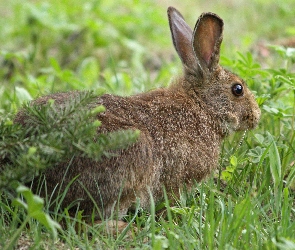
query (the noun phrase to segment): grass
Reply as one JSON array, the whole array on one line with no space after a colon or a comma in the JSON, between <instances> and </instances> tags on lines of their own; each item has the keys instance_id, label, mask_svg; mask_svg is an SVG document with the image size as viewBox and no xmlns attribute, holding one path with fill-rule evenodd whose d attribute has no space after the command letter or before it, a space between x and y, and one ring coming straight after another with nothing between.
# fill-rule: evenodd
<instances>
[{"instance_id":1,"label":"grass","mask_svg":"<svg viewBox=\"0 0 295 250\"><path fill-rule=\"evenodd\" d=\"M105 232L103 227L84 224L78 213L75 219L66 219L66 230L58 230L58 236L54 238L50 226L53 220L59 222L67 214L51 214L47 226L26 209L28 203L10 204L15 195L3 191L0 202L0 247L12 248L13 238L23 246L30 245L32 249L131 249L295 249L294 193L295 187L294 149L295 81L294 69L295 55L294 50L281 47L279 42L295 35L294 11L291 0L281 1L268 0L236 1L171 1L97 1L91 0L83 2L76 0L27 1L13 0L0 2L0 64L0 108L1 120L14 113L20 108L23 102L47 93L76 89L80 90L89 89L98 94L105 92L126 95L137 93L169 84L170 77L180 72L181 67L172 46L166 14L167 5L173 5L180 9L192 27L201 11L217 12L225 20L225 30L221 61L223 65L243 77L255 93L262 112L261 122L257 130L234 134L223 143L219 169L209 178L201 183L196 183L194 193L184 193L172 206L166 199L166 213L162 216L158 214L154 205L149 212L143 211L126 219L138 227L137 232L133 227L128 231L114 236ZM43 206L33 194L28 194L38 207L43 212ZM267 51L267 56L261 54L261 42ZM277 45L269 48L267 44Z\"/></svg>"}]
</instances>

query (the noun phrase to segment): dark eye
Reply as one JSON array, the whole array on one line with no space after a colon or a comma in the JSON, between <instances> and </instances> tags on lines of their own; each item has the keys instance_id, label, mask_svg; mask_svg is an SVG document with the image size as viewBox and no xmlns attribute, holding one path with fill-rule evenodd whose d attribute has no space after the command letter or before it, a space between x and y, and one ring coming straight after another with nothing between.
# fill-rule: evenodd
<instances>
[{"instance_id":1,"label":"dark eye","mask_svg":"<svg viewBox=\"0 0 295 250\"><path fill-rule=\"evenodd\" d=\"M242 85L237 83L238 84L234 84L232 87L232 93L236 96L242 96L244 92L243 87Z\"/></svg>"}]
</instances>

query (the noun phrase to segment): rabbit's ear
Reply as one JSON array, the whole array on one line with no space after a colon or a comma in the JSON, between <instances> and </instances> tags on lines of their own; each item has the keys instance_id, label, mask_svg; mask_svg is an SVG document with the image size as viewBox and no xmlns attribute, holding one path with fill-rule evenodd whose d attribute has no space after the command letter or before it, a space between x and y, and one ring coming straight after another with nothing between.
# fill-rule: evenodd
<instances>
[{"instance_id":1,"label":"rabbit's ear","mask_svg":"<svg viewBox=\"0 0 295 250\"><path fill-rule=\"evenodd\" d=\"M188 26L183 17L179 11L172 7L169 7L167 11L172 38L174 46L186 70L192 71L195 72L198 70L198 64L192 46L192 31L190 27Z\"/></svg>"},{"instance_id":2,"label":"rabbit's ear","mask_svg":"<svg viewBox=\"0 0 295 250\"><path fill-rule=\"evenodd\" d=\"M193 36L193 40L192 42L194 51L200 66L202 72L205 76L215 69L219 63L220 49L221 44L222 40L223 30L223 20L214 13L203 13L199 18L195 26Z\"/></svg>"}]
</instances>

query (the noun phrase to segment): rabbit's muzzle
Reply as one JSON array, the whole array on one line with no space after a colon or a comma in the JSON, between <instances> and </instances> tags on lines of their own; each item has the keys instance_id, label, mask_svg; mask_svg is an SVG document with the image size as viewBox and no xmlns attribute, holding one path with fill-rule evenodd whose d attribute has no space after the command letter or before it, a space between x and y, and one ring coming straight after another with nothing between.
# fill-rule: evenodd
<instances>
[{"instance_id":1,"label":"rabbit's muzzle","mask_svg":"<svg viewBox=\"0 0 295 250\"><path fill-rule=\"evenodd\" d=\"M251 112L244 116L242 116L242 120L240 124L240 126L238 130L245 130L252 129L256 128L259 122L261 114L261 112L257 104L255 102L255 106L256 106Z\"/></svg>"}]
</instances>

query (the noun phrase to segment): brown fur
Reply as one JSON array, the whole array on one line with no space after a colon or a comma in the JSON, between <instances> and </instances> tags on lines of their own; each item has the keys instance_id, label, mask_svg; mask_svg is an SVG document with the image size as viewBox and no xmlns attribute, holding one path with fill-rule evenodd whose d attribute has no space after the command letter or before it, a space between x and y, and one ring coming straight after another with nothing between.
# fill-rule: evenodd
<instances>
[{"instance_id":1,"label":"brown fur","mask_svg":"<svg viewBox=\"0 0 295 250\"><path fill-rule=\"evenodd\" d=\"M127 129L140 130L140 137L136 143L124 150L117 151L117 156L97 162L82 158L75 158L72 163L66 176L64 176L67 162L45 172L47 187L50 194L64 179L64 186L77 176L78 180L72 184L62 205L67 207L72 201L80 200L80 208L86 216L92 213L94 205L81 183L85 186L103 213L101 217L105 218L110 216L114 205L119 201L119 217L125 213L139 199L143 207L149 207L149 188L156 202L163 199L163 186L170 195L184 186L191 187L194 181L200 181L212 171L218 164L219 150L222 139L231 131L252 129L257 125L260 115L260 111L253 95L247 87L244 81L234 74L222 68L219 64L219 52L222 39L223 22L217 15L210 13L204 13L197 22L194 32L188 27L180 13L170 6L168 13L173 42L184 67L184 75L174 80L169 88L158 89L145 93L128 97L122 97L111 95L99 96L93 105L104 105L107 110L96 117L103 123L97 133ZM32 103L36 105L43 105L50 99L55 99L55 105L62 105L66 99L74 97L76 91L67 93L59 93L39 98ZM239 96L233 94L232 87L238 83L243 87L243 94ZM20 112L15 121L26 125L26 114Z\"/></svg>"}]
</instances>

